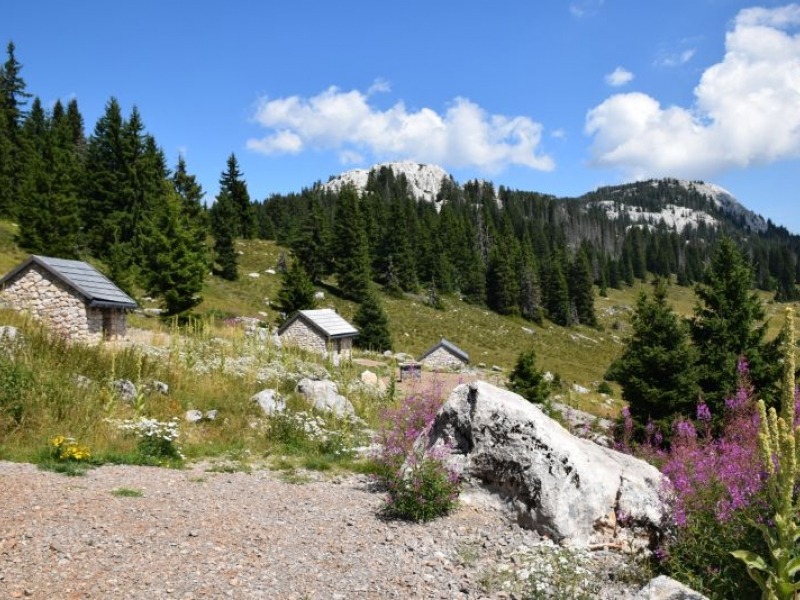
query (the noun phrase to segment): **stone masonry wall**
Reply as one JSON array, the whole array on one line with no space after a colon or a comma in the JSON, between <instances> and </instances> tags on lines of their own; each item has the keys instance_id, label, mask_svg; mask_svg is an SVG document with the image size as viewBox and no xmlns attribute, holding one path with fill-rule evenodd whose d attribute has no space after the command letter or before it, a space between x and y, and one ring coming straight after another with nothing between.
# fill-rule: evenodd
<instances>
[{"instance_id":1,"label":"stone masonry wall","mask_svg":"<svg viewBox=\"0 0 800 600\"><path fill-rule=\"evenodd\" d=\"M315 330L308 325L302 318L298 318L282 332L281 338L284 343L294 344L304 349L325 355L327 351L325 339Z\"/></svg>"},{"instance_id":2,"label":"stone masonry wall","mask_svg":"<svg viewBox=\"0 0 800 600\"><path fill-rule=\"evenodd\" d=\"M99 341L103 335L103 315L101 309L89 309L80 295L37 265L32 265L6 284L0 294L10 308L22 311L28 311L32 317L43 321L54 332L76 341ZM120 310L113 310L106 322L111 335L125 336L125 319L124 312Z\"/></svg>"},{"instance_id":3,"label":"stone masonry wall","mask_svg":"<svg viewBox=\"0 0 800 600\"><path fill-rule=\"evenodd\" d=\"M450 369L459 370L464 366L464 362L450 353L447 349L442 347L438 348L422 360L422 364L431 369Z\"/></svg>"}]
</instances>

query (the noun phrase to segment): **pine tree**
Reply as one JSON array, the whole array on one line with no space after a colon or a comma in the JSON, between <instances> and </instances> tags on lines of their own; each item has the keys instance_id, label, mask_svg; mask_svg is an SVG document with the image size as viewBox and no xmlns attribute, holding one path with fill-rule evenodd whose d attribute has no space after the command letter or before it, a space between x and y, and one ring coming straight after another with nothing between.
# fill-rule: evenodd
<instances>
[{"instance_id":1,"label":"pine tree","mask_svg":"<svg viewBox=\"0 0 800 600\"><path fill-rule=\"evenodd\" d=\"M382 352L388 350L393 350L388 318L379 301L376 292L371 290L366 295L354 317L354 323L359 330L359 334L355 340L358 347L374 351Z\"/></svg>"},{"instance_id":2,"label":"pine tree","mask_svg":"<svg viewBox=\"0 0 800 600\"><path fill-rule=\"evenodd\" d=\"M334 271L337 276L339 289L344 297L360 302L365 298L368 291L370 280L370 269L368 249L368 244L360 211L358 194L352 186L345 186L340 193L335 217L333 241Z\"/></svg>"},{"instance_id":3,"label":"pine tree","mask_svg":"<svg viewBox=\"0 0 800 600\"><path fill-rule=\"evenodd\" d=\"M490 253L486 276L486 287L487 303L492 310L501 314L515 314L519 312L518 303L520 294L518 277L514 269L513 258L505 247L494 247Z\"/></svg>"},{"instance_id":4,"label":"pine tree","mask_svg":"<svg viewBox=\"0 0 800 600\"><path fill-rule=\"evenodd\" d=\"M593 280L588 258L585 249L581 249L576 255L570 267L570 274L568 285L570 298L575 308L578 322L594 328L598 324L594 308L594 297Z\"/></svg>"},{"instance_id":5,"label":"pine tree","mask_svg":"<svg viewBox=\"0 0 800 600\"><path fill-rule=\"evenodd\" d=\"M311 201L311 209L302 226L299 234L291 243L292 250L295 255L302 263L307 271L309 276L314 283L318 283L328 271L327 249L330 245L330 228L318 199L314 197Z\"/></svg>"},{"instance_id":6,"label":"pine tree","mask_svg":"<svg viewBox=\"0 0 800 600\"><path fill-rule=\"evenodd\" d=\"M564 326L570 325L572 321L570 308L568 284L562 268L562 264L559 256L552 256L545 264L543 268L542 287L544 302L548 318L556 324Z\"/></svg>"},{"instance_id":7,"label":"pine tree","mask_svg":"<svg viewBox=\"0 0 800 600\"><path fill-rule=\"evenodd\" d=\"M234 281L238 278L238 256L234 243L234 236L237 214L236 209L227 191L222 190L210 210L210 221L211 233L215 240L214 249L216 266L215 273L224 279Z\"/></svg>"},{"instance_id":8,"label":"pine tree","mask_svg":"<svg viewBox=\"0 0 800 600\"><path fill-rule=\"evenodd\" d=\"M282 276L282 285L278 295L277 302L279 310L288 318L298 310L314 309L316 305L314 286L301 261L296 258Z\"/></svg>"},{"instance_id":9,"label":"pine tree","mask_svg":"<svg viewBox=\"0 0 800 600\"><path fill-rule=\"evenodd\" d=\"M254 238L256 231L256 220L255 211L252 205L245 181L239 167L235 154L232 153L227 160L226 169L222 174L220 180L220 189L228 194L235 209L235 216L234 237L242 237L248 239Z\"/></svg>"},{"instance_id":10,"label":"pine tree","mask_svg":"<svg viewBox=\"0 0 800 600\"><path fill-rule=\"evenodd\" d=\"M759 393L772 398L780 375L777 342L765 343L766 328L764 307L758 295L752 290L753 276L752 269L731 239L726 237L721 240L705 272L703 283L696 285L697 303L690 324L692 340L698 352L699 381L705 399L714 414L720 414L724 406L724 400L736 391L737 379L737 365L741 356L748 360L752 380Z\"/></svg>"},{"instance_id":11,"label":"pine tree","mask_svg":"<svg viewBox=\"0 0 800 600\"><path fill-rule=\"evenodd\" d=\"M521 352L518 356L514 367L509 377L508 388L533 403L542 404L547 401L550 391L550 385L545 379L543 371L536 367L536 356L535 349L531 349Z\"/></svg>"},{"instance_id":12,"label":"pine tree","mask_svg":"<svg viewBox=\"0 0 800 600\"><path fill-rule=\"evenodd\" d=\"M206 238L208 231L208 215L203 203L204 191L194 175L188 173L186 161L181 154L174 172L171 178L173 188L180 198L182 214L185 218L186 225L192 229L196 244L205 246Z\"/></svg>"},{"instance_id":13,"label":"pine tree","mask_svg":"<svg viewBox=\"0 0 800 600\"><path fill-rule=\"evenodd\" d=\"M605 375L606 379L617 382L621 385L623 399L628 403L631 416L639 426L644 426L650 420L655 421L667 433L675 415L691 416L697 402L699 390L696 373L693 367L696 355L688 340L687 329L667 301L667 289L665 281L659 278L654 284L653 297L649 298L645 292L641 292L631 319L632 333L626 341L622 355L611 364Z\"/></svg>"},{"instance_id":14,"label":"pine tree","mask_svg":"<svg viewBox=\"0 0 800 600\"><path fill-rule=\"evenodd\" d=\"M208 268L205 253L205 246L198 244L194 225L183 211L183 199L173 190L168 189L169 184L164 181L166 201L147 217L145 224L147 245L146 259L144 267L146 289L149 294L160 297L166 316L182 315L203 301L199 294L202 290L205 274Z\"/></svg>"}]
</instances>

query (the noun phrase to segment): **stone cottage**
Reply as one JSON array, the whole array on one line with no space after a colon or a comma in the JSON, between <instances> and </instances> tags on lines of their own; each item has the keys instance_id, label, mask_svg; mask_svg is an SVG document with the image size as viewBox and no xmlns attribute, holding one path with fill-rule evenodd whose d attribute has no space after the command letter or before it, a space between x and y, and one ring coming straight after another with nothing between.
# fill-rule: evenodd
<instances>
[{"instance_id":1,"label":"stone cottage","mask_svg":"<svg viewBox=\"0 0 800 600\"><path fill-rule=\"evenodd\" d=\"M279 328L277 333L282 342L296 345L303 348L332 358L335 363L342 358L350 358L354 339L358 334L358 330L343 318L334 309L319 309L315 310L299 310Z\"/></svg>"},{"instance_id":2,"label":"stone cottage","mask_svg":"<svg viewBox=\"0 0 800 600\"><path fill-rule=\"evenodd\" d=\"M418 361L428 368L435 370L458 370L469 364L469 358L468 354L451 342L442 337L441 340L422 355Z\"/></svg>"},{"instance_id":3,"label":"stone cottage","mask_svg":"<svg viewBox=\"0 0 800 600\"><path fill-rule=\"evenodd\" d=\"M0 297L10 308L29 312L32 317L42 321L55 332L71 340L89 342L124 337L126 333L126 312L136 307L137 303L93 267L85 262L33 255L0 279Z\"/></svg>"}]
</instances>

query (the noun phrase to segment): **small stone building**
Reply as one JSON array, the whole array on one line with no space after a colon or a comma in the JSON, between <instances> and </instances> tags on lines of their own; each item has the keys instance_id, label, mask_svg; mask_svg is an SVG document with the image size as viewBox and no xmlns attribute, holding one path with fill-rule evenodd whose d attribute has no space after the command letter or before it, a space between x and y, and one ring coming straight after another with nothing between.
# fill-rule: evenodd
<instances>
[{"instance_id":1,"label":"small stone building","mask_svg":"<svg viewBox=\"0 0 800 600\"><path fill-rule=\"evenodd\" d=\"M29 312L32 317L42 321L55 332L71 340L89 342L126 336L126 311L136 308L137 303L87 262L34 255L0 279L0 297L10 308Z\"/></svg>"},{"instance_id":2,"label":"small stone building","mask_svg":"<svg viewBox=\"0 0 800 600\"><path fill-rule=\"evenodd\" d=\"M441 340L422 355L418 361L428 368L435 370L458 370L469 364L469 358L468 354L451 342L442 337Z\"/></svg>"},{"instance_id":3,"label":"small stone building","mask_svg":"<svg viewBox=\"0 0 800 600\"><path fill-rule=\"evenodd\" d=\"M352 352L353 340L358 334L358 330L343 318L334 309L320 309L316 310L299 310L279 328L277 333L282 342L296 345L305 349L319 353L325 356L331 356L335 363L342 358L349 358Z\"/></svg>"}]
</instances>

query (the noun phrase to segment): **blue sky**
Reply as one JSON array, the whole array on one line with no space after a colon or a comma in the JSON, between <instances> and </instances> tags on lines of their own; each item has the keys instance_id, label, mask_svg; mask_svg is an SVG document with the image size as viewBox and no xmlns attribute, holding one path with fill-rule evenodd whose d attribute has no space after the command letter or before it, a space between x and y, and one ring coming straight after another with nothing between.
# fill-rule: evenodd
<instances>
[{"instance_id":1,"label":"blue sky","mask_svg":"<svg viewBox=\"0 0 800 600\"><path fill-rule=\"evenodd\" d=\"M662 175L721 184L750 208L800 234L800 54L800 5L764 0L759 4L734 0L675 0L407 1L400 3L356 1L231 2L146 0L120 2L11 2L3 7L0 42L14 41L28 89L49 106L57 99L77 98L89 135L110 97L117 97L127 115L135 104L173 167L182 152L212 202L228 155L235 152L253 199L302 189L345 170L402 158L441 165L460 182L480 177L517 189L574 197L603 185Z\"/></svg>"}]
</instances>

